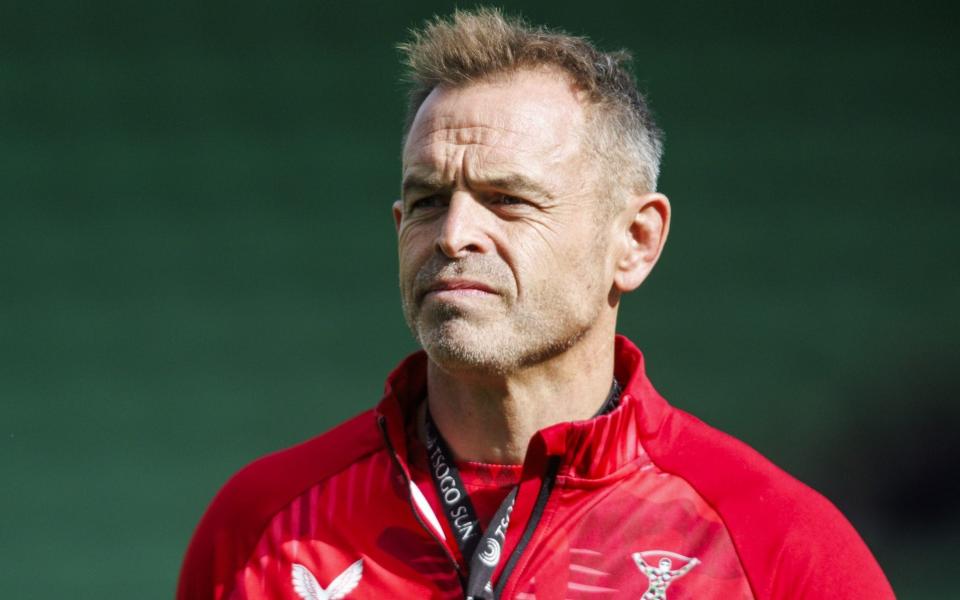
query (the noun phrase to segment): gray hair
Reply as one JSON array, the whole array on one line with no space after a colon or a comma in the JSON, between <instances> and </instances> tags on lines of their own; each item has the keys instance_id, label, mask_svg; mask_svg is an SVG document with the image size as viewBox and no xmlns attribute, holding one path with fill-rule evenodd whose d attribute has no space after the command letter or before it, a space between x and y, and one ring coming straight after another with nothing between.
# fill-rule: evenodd
<instances>
[{"instance_id":1,"label":"gray hair","mask_svg":"<svg viewBox=\"0 0 960 600\"><path fill-rule=\"evenodd\" d=\"M411 40L398 46L404 56L410 88L405 131L409 130L420 106L433 89L442 85L458 87L498 75L546 66L554 67L564 72L585 95L589 102L592 131L588 138L590 145L605 167L605 172L631 191L646 192L655 190L662 154L662 133L656 125L647 103L627 65L632 60L628 51L601 52L585 38L542 27L531 26L518 17L506 17L496 8L481 8L474 11L456 11L448 18L434 17L420 29L411 31Z\"/></svg>"}]
</instances>

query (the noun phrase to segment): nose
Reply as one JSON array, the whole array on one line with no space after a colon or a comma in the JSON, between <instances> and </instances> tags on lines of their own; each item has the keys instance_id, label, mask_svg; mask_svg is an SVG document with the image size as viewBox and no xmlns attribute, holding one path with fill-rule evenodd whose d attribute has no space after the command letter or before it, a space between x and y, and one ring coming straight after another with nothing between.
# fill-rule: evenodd
<instances>
[{"instance_id":1,"label":"nose","mask_svg":"<svg viewBox=\"0 0 960 600\"><path fill-rule=\"evenodd\" d=\"M488 252L492 245L486 231L485 224L488 210L469 193L461 191L457 191L452 195L445 214L442 220L436 243L438 250L450 258L457 258L473 252Z\"/></svg>"}]
</instances>

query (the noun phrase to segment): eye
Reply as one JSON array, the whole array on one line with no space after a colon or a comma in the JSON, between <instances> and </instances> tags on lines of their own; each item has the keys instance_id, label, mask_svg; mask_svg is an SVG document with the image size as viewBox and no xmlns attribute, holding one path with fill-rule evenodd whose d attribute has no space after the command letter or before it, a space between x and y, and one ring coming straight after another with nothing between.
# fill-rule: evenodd
<instances>
[{"instance_id":1,"label":"eye","mask_svg":"<svg viewBox=\"0 0 960 600\"><path fill-rule=\"evenodd\" d=\"M491 204L511 206L514 205L523 205L528 203L527 201L519 197L506 194L495 194L491 199Z\"/></svg>"},{"instance_id":2,"label":"eye","mask_svg":"<svg viewBox=\"0 0 960 600\"><path fill-rule=\"evenodd\" d=\"M446 201L445 197L439 194L434 194L413 200L409 203L408 210L410 212L420 209L427 209L440 207L444 205Z\"/></svg>"}]
</instances>

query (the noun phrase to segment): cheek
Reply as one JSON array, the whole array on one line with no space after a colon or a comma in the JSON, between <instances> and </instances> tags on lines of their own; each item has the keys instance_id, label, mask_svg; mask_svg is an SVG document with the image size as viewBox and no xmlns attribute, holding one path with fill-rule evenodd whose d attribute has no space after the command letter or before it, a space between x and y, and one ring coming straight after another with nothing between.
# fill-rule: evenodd
<instances>
[{"instance_id":1,"label":"cheek","mask_svg":"<svg viewBox=\"0 0 960 600\"><path fill-rule=\"evenodd\" d=\"M408 218L400 227L398 233L398 247L401 253L408 253L424 246L431 246L435 238L436 234L430 221L422 219L412 219Z\"/></svg>"},{"instance_id":2,"label":"cheek","mask_svg":"<svg viewBox=\"0 0 960 600\"><path fill-rule=\"evenodd\" d=\"M606 247L600 243L595 236L585 236L577 242L565 247L557 257L557 273L572 285L589 295L605 287L605 281L609 276L608 260L605 252Z\"/></svg>"},{"instance_id":3,"label":"cheek","mask_svg":"<svg viewBox=\"0 0 960 600\"><path fill-rule=\"evenodd\" d=\"M406 288L412 285L412 281L424 261L428 258L432 248L432 244L423 227L405 227L400 230L398 237L398 250L399 270L402 286Z\"/></svg>"},{"instance_id":4,"label":"cheek","mask_svg":"<svg viewBox=\"0 0 960 600\"><path fill-rule=\"evenodd\" d=\"M410 286L415 275L420 261L415 259L415 255L409 248L401 244L398 251L399 271L401 286L405 288Z\"/></svg>"}]
</instances>

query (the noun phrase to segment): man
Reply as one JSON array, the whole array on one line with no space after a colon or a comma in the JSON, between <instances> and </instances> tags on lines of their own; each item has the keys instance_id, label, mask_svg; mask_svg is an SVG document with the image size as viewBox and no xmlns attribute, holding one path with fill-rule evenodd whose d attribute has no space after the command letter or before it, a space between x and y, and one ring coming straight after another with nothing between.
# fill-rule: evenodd
<instances>
[{"instance_id":1,"label":"man","mask_svg":"<svg viewBox=\"0 0 960 600\"><path fill-rule=\"evenodd\" d=\"M264 458L243 469L222 489L200 524L186 556L177 597L185 599L453 598L890 598L889 584L860 538L830 503L740 443L666 404L647 380L639 350L614 332L620 297L640 286L658 260L670 225L670 203L655 187L661 150L658 132L620 54L602 54L584 40L505 19L496 11L481 10L430 23L404 46L413 84L403 159L402 198L392 206L398 232L401 294L406 319L424 351L405 359L389 377L379 406L300 446Z\"/></svg>"}]
</instances>

